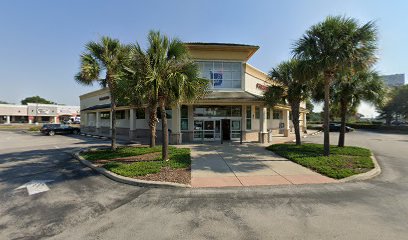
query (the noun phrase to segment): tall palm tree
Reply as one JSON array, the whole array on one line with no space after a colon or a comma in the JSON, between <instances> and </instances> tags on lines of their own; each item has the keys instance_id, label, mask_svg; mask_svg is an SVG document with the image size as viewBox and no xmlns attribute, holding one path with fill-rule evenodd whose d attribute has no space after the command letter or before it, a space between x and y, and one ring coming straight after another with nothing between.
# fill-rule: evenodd
<instances>
[{"instance_id":1,"label":"tall palm tree","mask_svg":"<svg viewBox=\"0 0 408 240\"><path fill-rule=\"evenodd\" d=\"M110 92L111 107L110 108L112 130L111 135L111 148L114 152L117 148L116 143L116 98L117 86L124 62L125 62L127 53L127 47L121 44L118 39L113 39L104 35L99 42L92 41L86 44L86 51L80 57L81 64L79 73L75 76L75 80L79 83L85 85L91 85L95 82L99 83L102 87L108 87ZM105 73L104 77L100 77L102 73Z\"/></svg>"},{"instance_id":2,"label":"tall palm tree","mask_svg":"<svg viewBox=\"0 0 408 240\"><path fill-rule=\"evenodd\" d=\"M339 75L338 80L334 82L332 100L338 107L341 120L341 125L338 144L339 147L344 147L345 141L345 137L347 114L351 112L357 108L363 99L364 100L373 103L378 106L382 102L385 91L384 84L377 72L371 70L365 71L353 72Z\"/></svg>"},{"instance_id":3,"label":"tall palm tree","mask_svg":"<svg viewBox=\"0 0 408 240\"><path fill-rule=\"evenodd\" d=\"M280 102L279 99L287 99L291 107L292 111L292 121L294 126L296 138L296 145L301 145L301 139L299 122L300 110L300 103L308 99L309 95L309 87L310 85L308 75L305 69L306 65L298 60L294 59L290 59L292 60L281 62L277 67L272 69L269 73L269 77L277 82L280 86L274 86L268 87L267 91L264 94L264 99L268 104L268 105L272 106Z\"/></svg>"},{"instance_id":4,"label":"tall palm tree","mask_svg":"<svg viewBox=\"0 0 408 240\"><path fill-rule=\"evenodd\" d=\"M149 124L151 133L150 147L155 146L156 128L158 120L157 117L157 109L159 106L162 120L162 156L163 160L168 160L168 129L167 122L166 107L184 101L192 100L203 95L208 85L207 80L198 78L198 66L191 60L187 49L183 42L176 38L170 40L167 36L155 31L150 31L148 35L148 41L149 45L146 52L137 44L132 47L131 62L135 63L126 70L132 72L136 75L133 79L138 78L137 83L135 88L138 95L147 103L150 115Z\"/></svg>"},{"instance_id":5,"label":"tall palm tree","mask_svg":"<svg viewBox=\"0 0 408 240\"><path fill-rule=\"evenodd\" d=\"M376 49L377 31L374 22L369 22L361 26L356 19L337 16L329 16L322 22L312 26L294 45L293 50L294 55L299 58L310 62L315 70L322 76L324 83L324 155L329 157L330 151L329 128L329 116L330 86L338 73L345 69L352 67L356 69L366 69L376 61L375 53Z\"/></svg>"}]
</instances>

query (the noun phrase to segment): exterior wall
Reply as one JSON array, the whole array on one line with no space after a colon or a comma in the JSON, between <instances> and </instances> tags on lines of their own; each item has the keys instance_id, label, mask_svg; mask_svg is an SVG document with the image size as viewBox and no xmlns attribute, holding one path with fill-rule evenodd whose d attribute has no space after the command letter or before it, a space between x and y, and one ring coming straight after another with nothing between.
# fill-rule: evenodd
<instances>
[{"instance_id":1,"label":"exterior wall","mask_svg":"<svg viewBox=\"0 0 408 240\"><path fill-rule=\"evenodd\" d=\"M40 104L28 103L28 115L31 116L57 116L58 114L57 106L56 105Z\"/></svg>"},{"instance_id":2,"label":"exterior wall","mask_svg":"<svg viewBox=\"0 0 408 240\"><path fill-rule=\"evenodd\" d=\"M25 105L18 105L4 104L0 104L0 115L3 116L27 116L27 106Z\"/></svg>"},{"instance_id":3,"label":"exterior wall","mask_svg":"<svg viewBox=\"0 0 408 240\"><path fill-rule=\"evenodd\" d=\"M99 90L85 94L80 96L80 108L81 110L97 105L110 104L110 94L108 89L106 88Z\"/></svg>"},{"instance_id":4,"label":"exterior wall","mask_svg":"<svg viewBox=\"0 0 408 240\"><path fill-rule=\"evenodd\" d=\"M60 105L62 106L57 106L57 113L59 116L64 115L75 116L80 115L80 107L78 106L64 106Z\"/></svg>"}]
</instances>

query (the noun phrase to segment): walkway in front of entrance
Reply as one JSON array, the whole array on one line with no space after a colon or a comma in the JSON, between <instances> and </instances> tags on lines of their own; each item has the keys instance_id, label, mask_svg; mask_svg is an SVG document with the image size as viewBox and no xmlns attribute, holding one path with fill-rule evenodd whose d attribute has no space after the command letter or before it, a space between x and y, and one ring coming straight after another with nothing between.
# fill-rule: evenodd
<instances>
[{"instance_id":1,"label":"walkway in front of entrance","mask_svg":"<svg viewBox=\"0 0 408 240\"><path fill-rule=\"evenodd\" d=\"M242 144L231 142L224 142L224 144L216 143L211 143L190 145L192 157L191 182L192 187L225 187L248 186L295 184L332 183L337 181L321 175L275 154L265 149L265 146L255 143L246 143Z\"/></svg>"}]
</instances>

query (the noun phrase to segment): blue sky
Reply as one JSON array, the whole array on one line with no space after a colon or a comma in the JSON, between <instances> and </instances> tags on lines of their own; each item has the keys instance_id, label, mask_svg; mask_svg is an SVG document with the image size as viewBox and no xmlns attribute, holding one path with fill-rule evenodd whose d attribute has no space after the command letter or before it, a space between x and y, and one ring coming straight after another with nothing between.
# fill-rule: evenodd
<instances>
[{"instance_id":1,"label":"blue sky","mask_svg":"<svg viewBox=\"0 0 408 240\"><path fill-rule=\"evenodd\" d=\"M379 29L379 54L380 60L377 65L377 70L384 74L405 73L408 68L406 57L408 50L408 21L406 15L408 8L408 1L379 1L371 0L353 1L341 0L321 1L317 0L301 1L236 1L176 1L123 1L119 0L113 1L54 1L50 0L36 1L0 1L0 100L17 103L24 97L38 95L62 104L79 104L79 95L97 88L76 85L73 78L79 67L79 56L88 40L97 40L102 34L117 38L125 43L138 42L145 45L147 32L151 29L159 30L170 36L176 36L185 41L220 42L242 43L259 45L261 49L251 58L250 63L263 71L267 71L290 56L290 48L293 42L303 34L308 27L322 20L328 15L345 15L359 19L363 23L375 19Z\"/></svg>"}]
</instances>

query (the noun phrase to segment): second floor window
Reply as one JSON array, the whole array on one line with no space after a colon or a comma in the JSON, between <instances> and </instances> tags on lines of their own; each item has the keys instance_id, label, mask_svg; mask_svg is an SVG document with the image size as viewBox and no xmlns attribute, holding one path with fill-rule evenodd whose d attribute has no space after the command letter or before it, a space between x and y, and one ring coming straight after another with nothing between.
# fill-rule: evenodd
<instances>
[{"instance_id":1,"label":"second floor window","mask_svg":"<svg viewBox=\"0 0 408 240\"><path fill-rule=\"evenodd\" d=\"M238 62L211 61L197 61L200 71L200 76L203 78L209 79L211 87L215 89L241 88L242 74L242 63Z\"/></svg>"}]
</instances>

